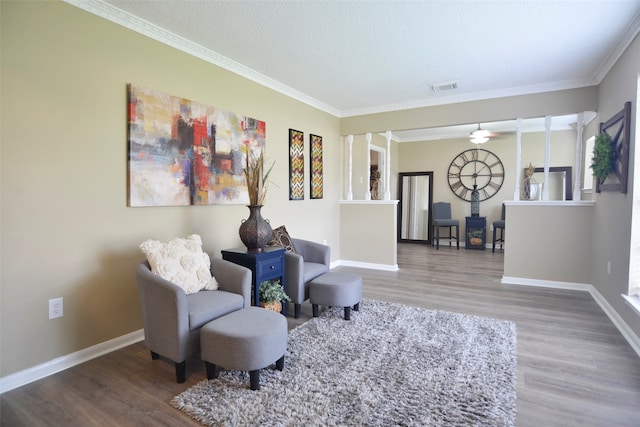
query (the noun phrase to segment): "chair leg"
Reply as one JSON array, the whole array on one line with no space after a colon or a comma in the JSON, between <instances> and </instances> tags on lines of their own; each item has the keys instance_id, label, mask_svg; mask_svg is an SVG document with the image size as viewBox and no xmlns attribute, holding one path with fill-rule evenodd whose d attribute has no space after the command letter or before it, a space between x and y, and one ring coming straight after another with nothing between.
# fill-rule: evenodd
<instances>
[{"instance_id":1,"label":"chair leg","mask_svg":"<svg viewBox=\"0 0 640 427\"><path fill-rule=\"evenodd\" d=\"M257 370L253 370L249 372L250 378L250 386L251 390L260 390L260 371L259 369Z\"/></svg>"},{"instance_id":2,"label":"chair leg","mask_svg":"<svg viewBox=\"0 0 640 427\"><path fill-rule=\"evenodd\" d=\"M439 228L437 225L435 228L435 236L436 248L438 251L439 247Z\"/></svg>"},{"instance_id":3,"label":"chair leg","mask_svg":"<svg viewBox=\"0 0 640 427\"><path fill-rule=\"evenodd\" d=\"M351 308L350 306L346 306L348 307L344 307L344 319L346 320L350 320Z\"/></svg>"},{"instance_id":4,"label":"chair leg","mask_svg":"<svg viewBox=\"0 0 640 427\"><path fill-rule=\"evenodd\" d=\"M495 226L493 229L493 238L492 249L492 253L495 253L496 235L497 228Z\"/></svg>"},{"instance_id":5,"label":"chair leg","mask_svg":"<svg viewBox=\"0 0 640 427\"><path fill-rule=\"evenodd\" d=\"M212 379L216 379L218 376L216 365L205 361L207 379L211 380Z\"/></svg>"},{"instance_id":6,"label":"chair leg","mask_svg":"<svg viewBox=\"0 0 640 427\"><path fill-rule=\"evenodd\" d=\"M459 226L456 225L455 227L456 229L456 242L457 250L459 250Z\"/></svg>"},{"instance_id":7,"label":"chair leg","mask_svg":"<svg viewBox=\"0 0 640 427\"><path fill-rule=\"evenodd\" d=\"M354 312L355 311L359 311L360 303L356 303L353 307Z\"/></svg>"},{"instance_id":8,"label":"chair leg","mask_svg":"<svg viewBox=\"0 0 640 427\"><path fill-rule=\"evenodd\" d=\"M300 316L301 306L301 304L294 304L294 316L297 320Z\"/></svg>"},{"instance_id":9,"label":"chair leg","mask_svg":"<svg viewBox=\"0 0 640 427\"><path fill-rule=\"evenodd\" d=\"M183 362L175 362L175 366L177 383L184 383L186 378L186 361L181 361Z\"/></svg>"}]
</instances>

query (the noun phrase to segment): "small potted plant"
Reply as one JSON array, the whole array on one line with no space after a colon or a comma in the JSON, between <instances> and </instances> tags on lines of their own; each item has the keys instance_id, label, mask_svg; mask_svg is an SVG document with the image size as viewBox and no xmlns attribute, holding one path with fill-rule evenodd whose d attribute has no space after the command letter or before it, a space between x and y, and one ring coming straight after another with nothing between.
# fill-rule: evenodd
<instances>
[{"instance_id":1,"label":"small potted plant","mask_svg":"<svg viewBox=\"0 0 640 427\"><path fill-rule=\"evenodd\" d=\"M469 241L470 245L474 246L478 246L482 245L483 230L472 230L468 233L469 237Z\"/></svg>"},{"instance_id":2,"label":"small potted plant","mask_svg":"<svg viewBox=\"0 0 640 427\"><path fill-rule=\"evenodd\" d=\"M531 192L531 188L535 181L533 178L533 174L535 173L535 166L531 162L525 167L524 171L523 186L523 200L530 200L532 195Z\"/></svg>"},{"instance_id":3,"label":"small potted plant","mask_svg":"<svg viewBox=\"0 0 640 427\"><path fill-rule=\"evenodd\" d=\"M259 288L260 302L260 306L267 309L278 312L281 312L282 306L281 302L289 302L291 301L289 297L285 292L279 280L270 280L260 283Z\"/></svg>"}]
</instances>

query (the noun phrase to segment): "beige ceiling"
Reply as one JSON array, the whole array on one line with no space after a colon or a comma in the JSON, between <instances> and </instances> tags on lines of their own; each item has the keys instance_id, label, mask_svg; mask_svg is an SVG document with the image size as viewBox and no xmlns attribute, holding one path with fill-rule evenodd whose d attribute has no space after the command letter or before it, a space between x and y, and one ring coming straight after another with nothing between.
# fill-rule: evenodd
<instances>
[{"instance_id":1,"label":"beige ceiling","mask_svg":"<svg viewBox=\"0 0 640 427\"><path fill-rule=\"evenodd\" d=\"M70 3L192 54L340 117L499 97L597 85L640 30L640 0L581 1L533 0L486 1L482 0L433 1L315 1L129 0L65 0ZM456 82L457 90L434 92L431 85Z\"/></svg>"}]
</instances>

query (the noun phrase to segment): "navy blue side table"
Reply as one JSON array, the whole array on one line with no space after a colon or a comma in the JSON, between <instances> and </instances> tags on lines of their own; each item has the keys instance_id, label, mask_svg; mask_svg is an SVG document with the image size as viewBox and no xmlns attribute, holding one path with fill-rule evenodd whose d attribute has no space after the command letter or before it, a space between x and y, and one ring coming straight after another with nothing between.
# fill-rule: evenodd
<instances>
[{"instance_id":1,"label":"navy blue side table","mask_svg":"<svg viewBox=\"0 0 640 427\"><path fill-rule=\"evenodd\" d=\"M466 216L465 243L465 249L473 249L484 250L486 242L486 217L476 216Z\"/></svg>"},{"instance_id":2,"label":"navy blue side table","mask_svg":"<svg viewBox=\"0 0 640 427\"><path fill-rule=\"evenodd\" d=\"M285 269L284 262L284 258L285 249L276 247L265 247L262 251L258 252L249 251L245 247L221 250L223 259L248 268L252 271L252 305L259 306L260 301L259 294L259 284L268 280L281 278L281 284L285 289L285 278L284 273ZM286 314L286 304L284 302L282 314Z\"/></svg>"}]
</instances>

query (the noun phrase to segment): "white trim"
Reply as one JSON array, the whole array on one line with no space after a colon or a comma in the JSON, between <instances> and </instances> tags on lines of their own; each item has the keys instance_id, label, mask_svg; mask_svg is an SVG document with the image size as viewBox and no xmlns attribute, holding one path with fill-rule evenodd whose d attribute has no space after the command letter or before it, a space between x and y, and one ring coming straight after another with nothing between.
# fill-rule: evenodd
<instances>
[{"instance_id":1,"label":"white trim","mask_svg":"<svg viewBox=\"0 0 640 427\"><path fill-rule=\"evenodd\" d=\"M541 287L583 291L589 291L593 286L589 284L570 282L552 281L517 277L503 276L501 283L504 284Z\"/></svg>"},{"instance_id":2,"label":"white trim","mask_svg":"<svg viewBox=\"0 0 640 427\"><path fill-rule=\"evenodd\" d=\"M637 16L601 65L595 76L571 80L464 94L443 97L429 98L408 102L370 107L340 110L296 90L284 84L208 49L126 12L110 4L100 0L62 0L67 3L182 51L232 72L334 116L341 118L405 110L450 104L548 92L588 87L599 84L635 38L640 30L640 16Z\"/></svg>"},{"instance_id":3,"label":"white trim","mask_svg":"<svg viewBox=\"0 0 640 427\"><path fill-rule=\"evenodd\" d=\"M384 204L397 205L399 202L399 200L338 200L339 204L368 204L377 205Z\"/></svg>"},{"instance_id":4,"label":"white trim","mask_svg":"<svg viewBox=\"0 0 640 427\"><path fill-rule=\"evenodd\" d=\"M19 372L0 378L0 394L43 378L101 356L138 342L144 339L144 331L141 329L130 333L95 345L73 353L65 355Z\"/></svg>"},{"instance_id":5,"label":"white trim","mask_svg":"<svg viewBox=\"0 0 640 427\"><path fill-rule=\"evenodd\" d=\"M305 94L278 81L224 56L138 17L130 14L112 5L99 0L62 0L67 3L117 24L200 59L234 73L310 106L337 117L341 117L341 112L337 109Z\"/></svg>"},{"instance_id":6,"label":"white trim","mask_svg":"<svg viewBox=\"0 0 640 427\"><path fill-rule=\"evenodd\" d=\"M591 200L551 200L543 201L521 200L508 200L504 201L505 205L510 206L562 206L585 207L591 207L595 206L595 201Z\"/></svg>"},{"instance_id":7,"label":"white trim","mask_svg":"<svg viewBox=\"0 0 640 427\"><path fill-rule=\"evenodd\" d=\"M634 310L636 314L640 316L640 296L638 295L632 296L628 295L622 294L621 295L627 304L628 305Z\"/></svg>"},{"instance_id":8,"label":"white trim","mask_svg":"<svg viewBox=\"0 0 640 427\"><path fill-rule=\"evenodd\" d=\"M640 339L603 296L599 292L593 285L580 283L552 281L523 278L503 276L501 283L507 285L517 285L532 286L583 291L589 292L595 301L609 318L627 341L640 358Z\"/></svg>"},{"instance_id":9,"label":"white trim","mask_svg":"<svg viewBox=\"0 0 640 427\"><path fill-rule=\"evenodd\" d=\"M356 261L344 260L340 260L331 264L331 268L342 266L355 267L360 268L380 270L389 271L398 271L399 269L398 265L383 264L362 262Z\"/></svg>"}]
</instances>

